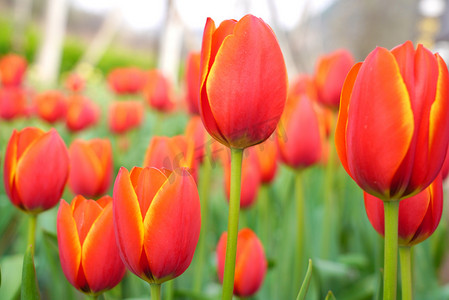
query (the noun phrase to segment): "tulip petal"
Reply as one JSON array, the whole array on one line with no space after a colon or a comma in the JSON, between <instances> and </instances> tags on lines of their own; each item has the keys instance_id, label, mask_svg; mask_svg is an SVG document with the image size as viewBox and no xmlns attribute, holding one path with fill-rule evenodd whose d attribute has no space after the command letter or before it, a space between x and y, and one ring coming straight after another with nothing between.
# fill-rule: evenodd
<instances>
[{"instance_id":1,"label":"tulip petal","mask_svg":"<svg viewBox=\"0 0 449 300\"><path fill-rule=\"evenodd\" d=\"M82 247L82 265L89 288L95 293L103 290L112 288L120 282L125 272L125 268L121 260L114 233L113 225L112 198L109 203L103 210L94 223L86 238Z\"/></svg>"},{"instance_id":2,"label":"tulip petal","mask_svg":"<svg viewBox=\"0 0 449 300\"><path fill-rule=\"evenodd\" d=\"M69 178L69 184L74 193L84 195L88 197L99 195L100 186L103 176L103 166L101 165L100 158L86 142L84 142L79 140L72 143L69 149L70 160L71 162Z\"/></svg>"},{"instance_id":3,"label":"tulip petal","mask_svg":"<svg viewBox=\"0 0 449 300\"><path fill-rule=\"evenodd\" d=\"M166 182L167 178L162 172L157 169L153 168L144 168L140 174L137 185L135 188L135 192L137 196L139 202L142 219L144 218L155 196L163 184Z\"/></svg>"},{"instance_id":4,"label":"tulip petal","mask_svg":"<svg viewBox=\"0 0 449 300\"><path fill-rule=\"evenodd\" d=\"M270 136L276 127L284 108L287 90L287 78L286 69L283 57L274 33L262 20L248 14L240 20L235 26L233 34L226 37L218 51L214 63L211 68L206 83L206 89L210 109L222 135L226 137L231 147L238 148L244 148L261 142Z\"/></svg>"},{"instance_id":5,"label":"tulip petal","mask_svg":"<svg viewBox=\"0 0 449 300\"><path fill-rule=\"evenodd\" d=\"M57 232L59 253L62 269L69 282L76 288L82 288L77 284L78 272L81 261L81 245L79 239L76 223L73 217L71 205L61 199L57 217Z\"/></svg>"},{"instance_id":6,"label":"tulip petal","mask_svg":"<svg viewBox=\"0 0 449 300\"><path fill-rule=\"evenodd\" d=\"M72 205L73 212L73 216L77 225L78 234L81 245L83 245L85 239L91 229L93 223L95 222L102 211L102 207L93 200L86 200L83 196L79 195L73 200L80 203L75 207Z\"/></svg>"},{"instance_id":7,"label":"tulip petal","mask_svg":"<svg viewBox=\"0 0 449 300\"><path fill-rule=\"evenodd\" d=\"M28 147L19 159L17 167L16 184L17 189L23 202L23 206L28 210L45 210L50 208L57 204L62 194L67 180L69 169L69 161L67 149L63 141L56 131L53 129L45 134Z\"/></svg>"},{"instance_id":8,"label":"tulip petal","mask_svg":"<svg viewBox=\"0 0 449 300\"><path fill-rule=\"evenodd\" d=\"M149 262L151 271L156 282L161 283L168 279L176 277L183 273L190 264L198 241L201 224L201 216L199 198L197 188L193 177L184 169L178 169L170 175L168 179L156 195L150 206L144 220L145 234L144 246L146 255Z\"/></svg>"},{"instance_id":9,"label":"tulip petal","mask_svg":"<svg viewBox=\"0 0 449 300\"><path fill-rule=\"evenodd\" d=\"M242 229L239 233L239 243L241 248L238 254L235 270L234 289L237 295L241 297L248 297L255 293L260 287L265 276L267 266L265 256L262 245L255 234L250 229Z\"/></svg>"},{"instance_id":10,"label":"tulip petal","mask_svg":"<svg viewBox=\"0 0 449 300\"><path fill-rule=\"evenodd\" d=\"M407 89L403 81L394 57L388 50L379 47L370 53L361 67L357 76L351 96L348 113L347 130L347 157L349 170L356 182L367 192L374 193L383 198L390 198L390 186L395 174L406 155L414 132L414 119ZM368 101L365 95L369 95L373 101Z\"/></svg>"},{"instance_id":11,"label":"tulip petal","mask_svg":"<svg viewBox=\"0 0 449 300\"><path fill-rule=\"evenodd\" d=\"M355 64L349 72L346 78L342 89L339 112L338 119L336 127L335 136L335 144L337 153L343 166L349 175L352 176L349 170L347 158L346 139L346 131L348 119L348 112L352 91L354 87L355 82L362 63Z\"/></svg>"},{"instance_id":12,"label":"tulip petal","mask_svg":"<svg viewBox=\"0 0 449 300\"><path fill-rule=\"evenodd\" d=\"M114 226L117 242L120 251L120 255L124 263L132 272L138 276L142 275L144 271L140 263L142 253L144 233L143 232L143 223L140 211L138 200L130 179L130 175L127 169L122 167L118 174L114 185L113 198L113 204Z\"/></svg>"}]
</instances>

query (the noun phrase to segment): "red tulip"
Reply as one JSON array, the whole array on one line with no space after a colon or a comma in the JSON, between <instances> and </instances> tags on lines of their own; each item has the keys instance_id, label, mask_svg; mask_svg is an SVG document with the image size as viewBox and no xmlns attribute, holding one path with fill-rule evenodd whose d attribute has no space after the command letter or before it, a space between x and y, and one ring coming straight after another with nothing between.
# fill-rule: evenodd
<instances>
[{"instance_id":1,"label":"red tulip","mask_svg":"<svg viewBox=\"0 0 449 300\"><path fill-rule=\"evenodd\" d=\"M279 137L278 139L279 151L281 159L284 163L293 168L305 168L317 163L322 159L323 153L323 147L325 139L324 132L324 125L317 112L315 105L306 93L299 94L291 93L287 102L286 108L282 117L278 130Z\"/></svg>"},{"instance_id":2,"label":"red tulip","mask_svg":"<svg viewBox=\"0 0 449 300\"><path fill-rule=\"evenodd\" d=\"M16 54L11 53L3 56L0 60L0 81L4 87L17 87L21 86L25 72L27 67L27 63L25 59L21 56Z\"/></svg>"},{"instance_id":3,"label":"red tulip","mask_svg":"<svg viewBox=\"0 0 449 300\"><path fill-rule=\"evenodd\" d=\"M327 54L320 57L316 65L315 74L315 81L317 90L318 100L320 103L333 108L338 109L340 101L340 95L345 78L354 63L354 59L349 51L344 49L340 49Z\"/></svg>"},{"instance_id":4,"label":"red tulip","mask_svg":"<svg viewBox=\"0 0 449 300\"><path fill-rule=\"evenodd\" d=\"M423 241L432 235L438 226L442 215L443 205L443 196L442 179L439 175L432 184L422 191L414 196L402 200L399 205L398 237L400 246L413 246ZM369 219L373 227L379 234L384 235L384 205L382 200L365 192L364 194L365 200L365 208Z\"/></svg>"},{"instance_id":5,"label":"red tulip","mask_svg":"<svg viewBox=\"0 0 449 300\"><path fill-rule=\"evenodd\" d=\"M244 209L250 207L254 204L257 199L258 192L260 188L261 182L261 172L256 152L245 151L246 156L242 161L241 181L240 202L240 207ZM225 183L225 190L228 202L230 195L231 169L231 163L229 155L224 155L223 159Z\"/></svg>"},{"instance_id":6,"label":"red tulip","mask_svg":"<svg viewBox=\"0 0 449 300\"><path fill-rule=\"evenodd\" d=\"M67 107L67 102L65 96L61 92L57 91L47 91L38 95L34 98L34 102L37 114L42 119L50 123L54 123L55 122L63 119L66 117Z\"/></svg>"},{"instance_id":7,"label":"red tulip","mask_svg":"<svg viewBox=\"0 0 449 300\"><path fill-rule=\"evenodd\" d=\"M191 263L199 236L201 224L201 212L199 198L196 185L194 180L187 170L183 169L164 173L154 168L133 168L130 173L122 166L115 182L113 195L114 227L121 256L127 268L136 275L150 283L161 283L181 275Z\"/></svg>"},{"instance_id":8,"label":"red tulip","mask_svg":"<svg viewBox=\"0 0 449 300\"><path fill-rule=\"evenodd\" d=\"M6 120L10 120L18 117L26 115L27 108L26 107L27 103L26 92L22 88L16 87L9 87L7 88L0 88L0 117Z\"/></svg>"},{"instance_id":9,"label":"red tulip","mask_svg":"<svg viewBox=\"0 0 449 300\"><path fill-rule=\"evenodd\" d=\"M85 86L85 80L77 73L70 73L65 80L64 84L67 90L68 90L74 93L79 93L83 91Z\"/></svg>"},{"instance_id":10,"label":"red tulip","mask_svg":"<svg viewBox=\"0 0 449 300\"><path fill-rule=\"evenodd\" d=\"M136 94L141 91L145 81L145 75L143 71L137 68L133 67L126 67L122 68L117 68L111 71L108 75L107 79L109 86L113 92L120 95L123 94Z\"/></svg>"},{"instance_id":11,"label":"red tulip","mask_svg":"<svg viewBox=\"0 0 449 300\"><path fill-rule=\"evenodd\" d=\"M249 297L257 292L263 283L267 268L267 261L265 255L263 246L254 232L250 228L245 228L240 230L238 234L237 249L236 263L234 283L234 294L239 297ZM227 234L226 232L222 234L218 243L216 252L217 256L218 266L217 271L220 282L223 282L223 278L227 240Z\"/></svg>"},{"instance_id":12,"label":"red tulip","mask_svg":"<svg viewBox=\"0 0 449 300\"><path fill-rule=\"evenodd\" d=\"M272 29L262 20L251 15L247 15L239 21L233 20L224 20L217 29L213 20L208 18L204 29L201 58L200 112L205 127L212 137L228 147L242 149L260 143L268 138L275 129L283 111L287 93L287 73L282 53Z\"/></svg>"},{"instance_id":13,"label":"red tulip","mask_svg":"<svg viewBox=\"0 0 449 300\"><path fill-rule=\"evenodd\" d=\"M144 110L143 105L141 101L115 101L110 104L108 118L109 128L111 132L119 134L123 133L140 126L143 120L144 114Z\"/></svg>"},{"instance_id":14,"label":"red tulip","mask_svg":"<svg viewBox=\"0 0 449 300\"><path fill-rule=\"evenodd\" d=\"M13 204L24 211L36 213L49 209L56 205L60 199L66 183L69 171L69 163L68 152L64 142L58 134L56 130L53 129L46 133L37 128L28 127L20 131L14 130L8 144L6 151L4 167L4 182L6 192Z\"/></svg>"},{"instance_id":15,"label":"red tulip","mask_svg":"<svg viewBox=\"0 0 449 300\"><path fill-rule=\"evenodd\" d=\"M105 196L97 201L85 199L82 195L77 195L69 205L65 200L61 200L57 218L57 232L59 252L62 269L69 282L76 288L84 293L96 295L117 285L121 280L125 273L125 267L120 257L114 233L113 221L112 200L111 196Z\"/></svg>"},{"instance_id":16,"label":"red tulip","mask_svg":"<svg viewBox=\"0 0 449 300\"><path fill-rule=\"evenodd\" d=\"M349 73L343 87L335 137L337 152L345 169L360 187L367 192L384 200L407 198L425 189L435 178L440 171L445 157L449 139L449 83L447 67L440 56L432 53L420 44L415 51L411 42L407 42L390 51L380 47L371 52L363 63L356 64Z\"/></svg>"},{"instance_id":17,"label":"red tulip","mask_svg":"<svg viewBox=\"0 0 449 300\"><path fill-rule=\"evenodd\" d=\"M173 93L171 85L168 80L161 71L155 69L151 70L147 73L147 78L145 84L143 88L143 93L145 98L147 102L150 107L159 111L166 112L172 110L174 106L173 101Z\"/></svg>"},{"instance_id":18,"label":"red tulip","mask_svg":"<svg viewBox=\"0 0 449 300\"><path fill-rule=\"evenodd\" d=\"M249 148L249 152L254 152L255 157L257 158L258 164L260 168L261 179L261 183L268 184L274 180L278 167L278 160L279 152L278 147L278 143L275 133L271 137L262 143L256 146Z\"/></svg>"},{"instance_id":19,"label":"red tulip","mask_svg":"<svg viewBox=\"0 0 449 300\"><path fill-rule=\"evenodd\" d=\"M192 141L194 149L193 158L197 163L201 163L205 155L206 137L210 138L205 129L200 117L197 115L195 115L190 118L185 130L185 135L188 142Z\"/></svg>"},{"instance_id":20,"label":"red tulip","mask_svg":"<svg viewBox=\"0 0 449 300\"><path fill-rule=\"evenodd\" d=\"M79 139L73 141L69 148L70 163L71 165L69 177L69 185L72 191L76 194L80 194L86 197L96 197L103 194L107 191L111 184L113 171L112 148L109 140L96 138L89 141L86 141Z\"/></svg>"},{"instance_id":21,"label":"red tulip","mask_svg":"<svg viewBox=\"0 0 449 300\"><path fill-rule=\"evenodd\" d=\"M100 115L100 111L98 105L87 98L79 94L74 94L67 98L68 105L66 119L66 125L69 130L74 132L83 130L95 125L98 121Z\"/></svg>"},{"instance_id":22,"label":"red tulip","mask_svg":"<svg viewBox=\"0 0 449 300\"><path fill-rule=\"evenodd\" d=\"M186 98L188 106L189 112L193 114L199 115L200 111L199 106L200 77L200 68L201 52L192 52L188 54L186 66L185 77L187 93Z\"/></svg>"}]
</instances>

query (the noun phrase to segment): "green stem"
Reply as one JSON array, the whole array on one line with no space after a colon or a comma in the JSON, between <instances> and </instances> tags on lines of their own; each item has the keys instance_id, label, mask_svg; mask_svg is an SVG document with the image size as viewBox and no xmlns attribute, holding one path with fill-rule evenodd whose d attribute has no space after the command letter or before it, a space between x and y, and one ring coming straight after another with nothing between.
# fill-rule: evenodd
<instances>
[{"instance_id":1,"label":"green stem","mask_svg":"<svg viewBox=\"0 0 449 300\"><path fill-rule=\"evenodd\" d=\"M261 232L261 239L262 243L266 248L267 251L269 247L270 227L271 226L270 219L270 214L269 191L269 184L263 184L260 188L259 192L258 207L259 211L259 215L258 222L259 232Z\"/></svg>"},{"instance_id":2,"label":"green stem","mask_svg":"<svg viewBox=\"0 0 449 300\"><path fill-rule=\"evenodd\" d=\"M408 246L399 246L400 266L401 274L402 296L402 300L412 300L412 263L412 248Z\"/></svg>"},{"instance_id":3,"label":"green stem","mask_svg":"<svg viewBox=\"0 0 449 300\"><path fill-rule=\"evenodd\" d=\"M397 292L397 285L398 243L398 223L399 205L399 201L395 200L391 200L387 201L384 201L385 229L384 262L384 283L383 300L395 300Z\"/></svg>"},{"instance_id":4,"label":"green stem","mask_svg":"<svg viewBox=\"0 0 449 300\"><path fill-rule=\"evenodd\" d=\"M228 300L232 299L233 294L235 266L237 245L238 225L239 220L240 202L241 176L243 149L237 149L231 148L231 170L230 195L228 221L228 229L226 253L223 280L223 285L222 300Z\"/></svg>"},{"instance_id":5,"label":"green stem","mask_svg":"<svg viewBox=\"0 0 449 300\"><path fill-rule=\"evenodd\" d=\"M28 236L27 243L28 248L31 244L32 248L32 252L34 255L35 247L35 237L36 233L37 215L35 214L27 214L29 215L28 224Z\"/></svg>"},{"instance_id":6,"label":"green stem","mask_svg":"<svg viewBox=\"0 0 449 300\"><path fill-rule=\"evenodd\" d=\"M334 223L336 212L336 206L334 200L333 188L335 168L335 163L334 163L336 151L333 140L334 139L333 130L332 128L331 133L330 140L330 144L329 155L326 168L324 187L324 215L323 220L322 249L322 258L328 259L330 255L331 245L331 240L333 237L332 230L337 224Z\"/></svg>"},{"instance_id":7,"label":"green stem","mask_svg":"<svg viewBox=\"0 0 449 300\"><path fill-rule=\"evenodd\" d=\"M99 295L85 295L88 297L85 297L89 300L97 300L99 297Z\"/></svg>"},{"instance_id":8,"label":"green stem","mask_svg":"<svg viewBox=\"0 0 449 300\"><path fill-rule=\"evenodd\" d=\"M164 299L167 300L172 300L174 297L174 280L170 280L165 283L165 295Z\"/></svg>"},{"instance_id":9,"label":"green stem","mask_svg":"<svg viewBox=\"0 0 449 300\"><path fill-rule=\"evenodd\" d=\"M302 170L298 170L296 173L295 183L296 199L296 207L297 229L296 252L296 258L294 282L294 286L296 287L303 273L305 267L304 263L305 257L305 253L304 249L305 245L305 201L304 196L303 183Z\"/></svg>"},{"instance_id":10,"label":"green stem","mask_svg":"<svg viewBox=\"0 0 449 300\"><path fill-rule=\"evenodd\" d=\"M194 278L194 291L199 292L201 291L202 279L203 268L204 268L206 241L206 236L208 228L209 219L208 215L209 211L209 195L212 169L212 165L211 148L207 146L205 150L206 157L204 158L202 172L199 178L199 193L201 204L201 215L202 223L200 235L198 244L197 249L197 261Z\"/></svg>"},{"instance_id":11,"label":"green stem","mask_svg":"<svg viewBox=\"0 0 449 300\"><path fill-rule=\"evenodd\" d=\"M151 292L151 300L160 300L161 298L161 285L159 284L152 283L150 284Z\"/></svg>"}]
</instances>

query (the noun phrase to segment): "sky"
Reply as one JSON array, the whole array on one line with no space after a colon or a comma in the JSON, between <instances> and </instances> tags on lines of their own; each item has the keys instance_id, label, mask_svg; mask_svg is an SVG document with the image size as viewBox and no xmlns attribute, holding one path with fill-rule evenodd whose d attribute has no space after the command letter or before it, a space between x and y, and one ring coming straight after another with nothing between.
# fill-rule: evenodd
<instances>
[{"instance_id":1,"label":"sky","mask_svg":"<svg viewBox=\"0 0 449 300\"><path fill-rule=\"evenodd\" d=\"M271 20L270 11L267 0L173 0L177 8L178 13L185 24L192 30L200 30L204 27L207 17L211 17L217 24L226 19L239 19L249 13L261 18L269 24ZM129 26L137 30L157 29L163 21L165 12L166 1L160 0L69 0L76 6L85 10L97 13L106 13L110 10L118 8L122 12L124 20ZM285 29L289 29L295 26L303 13L305 7L312 13L319 12L330 5L335 0L273 0L277 6L278 15L283 17L278 18L280 23Z\"/></svg>"}]
</instances>

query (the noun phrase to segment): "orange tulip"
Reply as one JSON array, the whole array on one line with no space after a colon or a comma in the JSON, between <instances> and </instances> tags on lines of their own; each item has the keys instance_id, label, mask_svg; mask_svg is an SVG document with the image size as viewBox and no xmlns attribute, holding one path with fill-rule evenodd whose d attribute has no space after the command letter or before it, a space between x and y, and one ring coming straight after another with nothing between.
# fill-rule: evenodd
<instances>
[{"instance_id":1,"label":"orange tulip","mask_svg":"<svg viewBox=\"0 0 449 300\"><path fill-rule=\"evenodd\" d=\"M411 42L407 42L390 51L380 47L371 52L363 63L356 64L349 73L343 87L335 137L337 152L342 163L347 172L363 190L383 200L407 198L425 189L435 178L440 171L445 157L449 139L449 77L446 65L438 54L434 55L420 44L415 51Z\"/></svg>"},{"instance_id":2,"label":"orange tulip","mask_svg":"<svg viewBox=\"0 0 449 300\"><path fill-rule=\"evenodd\" d=\"M16 54L11 53L3 56L0 60L0 81L4 87L18 87L22 85L23 78L27 67L27 63L25 59L21 56Z\"/></svg>"},{"instance_id":3,"label":"orange tulip","mask_svg":"<svg viewBox=\"0 0 449 300\"><path fill-rule=\"evenodd\" d=\"M278 147L278 143L275 133L271 137L262 143L256 146L249 148L249 152L254 152L254 154L257 158L258 164L260 168L261 179L261 183L268 184L274 180L278 167L278 160L279 152Z\"/></svg>"},{"instance_id":4,"label":"orange tulip","mask_svg":"<svg viewBox=\"0 0 449 300\"><path fill-rule=\"evenodd\" d=\"M65 200L61 200L58 212L57 221L57 232L60 260L63 272L70 283L79 290L87 294L97 295L104 291L112 288L120 282L125 273L125 267L120 257L118 248L114 232L113 222L112 199L110 196L105 196L97 201L85 199L82 195L77 195L69 205Z\"/></svg>"},{"instance_id":5,"label":"orange tulip","mask_svg":"<svg viewBox=\"0 0 449 300\"><path fill-rule=\"evenodd\" d=\"M257 199L258 192L260 188L261 182L261 171L256 152L250 152L245 150L246 158L245 156L242 162L241 184L240 199L240 207L243 209L251 207ZM225 174L225 190L228 202L230 195L231 171L231 164L229 155L223 155L223 162Z\"/></svg>"},{"instance_id":6,"label":"orange tulip","mask_svg":"<svg viewBox=\"0 0 449 300\"><path fill-rule=\"evenodd\" d=\"M413 246L425 240L432 235L438 226L442 215L443 207L443 196L442 179L439 175L436 180L428 187L414 196L402 200L399 204L398 235L400 246ZM379 234L384 235L384 204L382 200L365 192L364 194L365 200L365 208L369 219L373 227Z\"/></svg>"},{"instance_id":7,"label":"orange tulip","mask_svg":"<svg viewBox=\"0 0 449 300\"><path fill-rule=\"evenodd\" d=\"M265 255L263 246L254 232L250 228L245 228L240 230L238 234L236 263L234 283L234 294L239 297L249 297L253 295L258 291L262 284L267 270L267 261ZM223 282L223 278L227 240L227 234L225 231L220 238L217 247L216 252L218 264L217 271L220 282Z\"/></svg>"},{"instance_id":8,"label":"orange tulip","mask_svg":"<svg viewBox=\"0 0 449 300\"><path fill-rule=\"evenodd\" d=\"M188 142L193 142L194 151L193 155L193 159L196 163L200 163L203 161L205 154L206 141L206 137L210 138L205 129L200 117L197 115L195 115L190 118L185 130L185 135Z\"/></svg>"},{"instance_id":9,"label":"orange tulip","mask_svg":"<svg viewBox=\"0 0 449 300\"><path fill-rule=\"evenodd\" d=\"M6 120L10 120L18 117L26 115L27 107L26 109L27 101L26 92L22 88L16 87L9 87L7 88L0 88L0 117Z\"/></svg>"},{"instance_id":10,"label":"orange tulip","mask_svg":"<svg viewBox=\"0 0 449 300\"><path fill-rule=\"evenodd\" d=\"M69 148L69 154L71 167L69 177L69 185L72 191L76 194L80 194L86 197L95 197L104 194L110 186L112 179L113 171L112 148L109 140L96 138L89 141L86 141L79 139L73 141Z\"/></svg>"},{"instance_id":11,"label":"orange tulip","mask_svg":"<svg viewBox=\"0 0 449 300\"><path fill-rule=\"evenodd\" d=\"M79 94L73 94L67 98L68 105L66 119L66 125L69 130L74 132L83 130L95 125L98 121L100 114L100 110L98 106L92 101L90 99Z\"/></svg>"},{"instance_id":12,"label":"orange tulip","mask_svg":"<svg viewBox=\"0 0 449 300\"><path fill-rule=\"evenodd\" d=\"M66 118L67 107L67 103L65 97L61 92L57 91L47 91L38 95L34 98L34 102L37 114L42 119L50 123L53 123L62 119Z\"/></svg>"},{"instance_id":13,"label":"orange tulip","mask_svg":"<svg viewBox=\"0 0 449 300\"><path fill-rule=\"evenodd\" d=\"M186 98L188 106L189 112L192 114L197 115L200 113L199 106L200 77L200 68L201 52L192 52L188 54L186 66L185 77L187 93Z\"/></svg>"},{"instance_id":14,"label":"orange tulip","mask_svg":"<svg viewBox=\"0 0 449 300\"><path fill-rule=\"evenodd\" d=\"M354 59L349 51L344 49L340 49L327 54L320 57L316 65L315 74L315 81L317 90L318 100L322 104L335 109L339 108L341 90L346 76L354 63Z\"/></svg>"},{"instance_id":15,"label":"orange tulip","mask_svg":"<svg viewBox=\"0 0 449 300\"><path fill-rule=\"evenodd\" d=\"M108 120L109 128L111 132L119 134L123 133L140 126L143 120L144 114L144 110L143 105L141 101L115 101L110 104L109 109Z\"/></svg>"},{"instance_id":16,"label":"orange tulip","mask_svg":"<svg viewBox=\"0 0 449 300\"><path fill-rule=\"evenodd\" d=\"M64 142L58 134L56 130L53 129L46 133L37 128L28 127L20 131L14 130L8 144L6 151L4 167L4 182L6 192L13 204L22 210L33 213L37 213L51 208L57 204L63 192L67 179L69 171L69 163L68 152Z\"/></svg>"},{"instance_id":17,"label":"orange tulip","mask_svg":"<svg viewBox=\"0 0 449 300\"><path fill-rule=\"evenodd\" d=\"M323 155L323 147L325 138L324 125L317 112L315 105L306 93L297 94L291 93L287 102L286 108L283 115L278 129L279 139L278 138L279 151L281 159L284 163L293 168L306 168L320 161Z\"/></svg>"},{"instance_id":18,"label":"orange tulip","mask_svg":"<svg viewBox=\"0 0 449 300\"><path fill-rule=\"evenodd\" d=\"M201 58L200 113L205 127L212 137L228 147L242 149L260 143L268 138L275 129L283 111L287 92L287 73L282 53L272 29L262 20L251 15L246 15L240 21L232 20L224 20L217 29L213 20L208 18L204 29Z\"/></svg>"},{"instance_id":19,"label":"orange tulip","mask_svg":"<svg viewBox=\"0 0 449 300\"><path fill-rule=\"evenodd\" d=\"M143 93L145 98L147 102L150 107L159 111L166 112L172 110L174 106L173 101L173 93L171 85L168 80L161 71L155 69L148 71L146 79L145 84L143 88Z\"/></svg>"},{"instance_id":20,"label":"orange tulip","mask_svg":"<svg viewBox=\"0 0 449 300\"><path fill-rule=\"evenodd\" d=\"M190 265L198 241L201 225L201 211L197 188L194 180L186 169L180 169L175 172L163 172L154 168L133 168L130 173L122 167L117 176L114 186L113 198L114 224L117 241L123 262L130 271L150 283L159 284L181 275Z\"/></svg>"},{"instance_id":21,"label":"orange tulip","mask_svg":"<svg viewBox=\"0 0 449 300\"><path fill-rule=\"evenodd\" d=\"M136 94L141 92L143 86L145 81L145 75L143 71L135 67L125 67L123 68L117 68L113 70L108 74L107 78L108 84L111 90L115 93L120 95L123 94Z\"/></svg>"}]
</instances>

